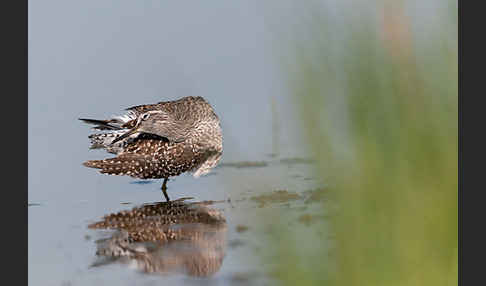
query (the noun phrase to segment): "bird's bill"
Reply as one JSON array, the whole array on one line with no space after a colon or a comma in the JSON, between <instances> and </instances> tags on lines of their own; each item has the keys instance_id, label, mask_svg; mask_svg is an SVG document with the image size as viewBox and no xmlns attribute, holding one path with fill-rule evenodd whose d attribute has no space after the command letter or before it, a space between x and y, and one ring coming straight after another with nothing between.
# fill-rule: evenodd
<instances>
[{"instance_id":1,"label":"bird's bill","mask_svg":"<svg viewBox=\"0 0 486 286\"><path fill-rule=\"evenodd\" d=\"M138 131L138 127L136 127L132 129L123 134L119 137L113 140L111 144L113 144L130 136L133 134L137 133Z\"/></svg>"}]
</instances>

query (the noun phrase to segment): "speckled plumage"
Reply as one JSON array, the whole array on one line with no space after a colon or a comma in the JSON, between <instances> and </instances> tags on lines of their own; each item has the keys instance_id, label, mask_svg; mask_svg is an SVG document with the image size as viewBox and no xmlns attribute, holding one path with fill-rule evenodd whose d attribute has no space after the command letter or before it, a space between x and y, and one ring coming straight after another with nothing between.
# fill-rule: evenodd
<instances>
[{"instance_id":1,"label":"speckled plumage","mask_svg":"<svg viewBox=\"0 0 486 286\"><path fill-rule=\"evenodd\" d=\"M93 129L101 130L106 132L89 135L92 144L90 148L103 148L110 153L116 154L116 157L102 160L90 160L83 164L88 167L100 169L101 173L113 175L126 175L142 179L157 179L164 178L163 191L167 198L164 187L168 178L185 172L192 171L195 178L207 173L219 163L222 153L222 134L218 117L209 103L201 97L185 97L178 100L162 102L155 104L130 107L126 115L106 120L80 119L88 123L97 125Z\"/></svg>"}]
</instances>

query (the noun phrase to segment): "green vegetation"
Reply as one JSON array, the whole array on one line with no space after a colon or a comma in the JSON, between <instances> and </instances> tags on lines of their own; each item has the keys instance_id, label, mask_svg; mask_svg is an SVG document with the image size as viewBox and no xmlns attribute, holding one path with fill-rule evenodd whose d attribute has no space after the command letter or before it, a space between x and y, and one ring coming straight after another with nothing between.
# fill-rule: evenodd
<instances>
[{"instance_id":1,"label":"green vegetation","mask_svg":"<svg viewBox=\"0 0 486 286\"><path fill-rule=\"evenodd\" d=\"M458 200L458 104L457 7L451 0L433 13L439 27L417 33L405 9L409 3L401 1L377 2L366 9L356 1L347 1L356 11L338 8L339 30L327 10L313 5L308 13L313 17L302 18L301 23L308 35L291 54L296 55L295 62L286 66L289 72L289 80L301 113L309 144L317 161L315 173L329 186L323 190L337 208L328 218L330 226L311 225L310 227L326 227L325 231L334 235L332 240L317 239L314 244L314 257L303 256L301 239L284 225L274 229L278 251L274 275L283 285L383 285L457 285L458 272ZM331 202L319 202L324 210Z\"/></svg>"}]
</instances>

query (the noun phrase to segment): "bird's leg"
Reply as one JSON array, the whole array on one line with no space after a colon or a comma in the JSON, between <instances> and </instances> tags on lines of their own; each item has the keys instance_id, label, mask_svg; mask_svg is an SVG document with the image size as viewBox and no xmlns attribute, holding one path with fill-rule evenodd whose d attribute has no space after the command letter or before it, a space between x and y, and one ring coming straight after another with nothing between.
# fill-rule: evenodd
<instances>
[{"instance_id":1,"label":"bird's leg","mask_svg":"<svg viewBox=\"0 0 486 286\"><path fill-rule=\"evenodd\" d=\"M161 188L164 195L168 203L170 201L169 197L166 191L167 190L167 186L166 186L168 179L169 178L164 178L164 180Z\"/></svg>"}]
</instances>

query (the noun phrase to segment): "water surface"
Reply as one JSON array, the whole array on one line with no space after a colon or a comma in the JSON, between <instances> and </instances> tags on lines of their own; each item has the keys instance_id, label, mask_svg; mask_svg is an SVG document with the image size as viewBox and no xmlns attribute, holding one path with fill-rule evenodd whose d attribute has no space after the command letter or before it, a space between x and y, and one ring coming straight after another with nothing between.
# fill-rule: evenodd
<instances>
[{"instance_id":1,"label":"water surface","mask_svg":"<svg viewBox=\"0 0 486 286\"><path fill-rule=\"evenodd\" d=\"M172 284L240 285L266 283L271 279L265 271L259 252L265 245L261 236L266 230L254 222L261 221L262 210L276 207L297 209L288 219L290 224L306 229L304 221L311 223L307 192L320 186L313 178L293 102L286 87L286 81L274 52L276 48L259 1L182 3L178 1L31 1L29 5L29 178L28 209L29 285L149 285ZM107 176L81 165L83 161L113 156L101 150L89 150L89 127L76 119L82 117L102 118L121 113L129 106L175 99L188 95L203 96L212 104L221 120L224 140L223 163L207 176L197 179L185 174L169 181L168 191L171 198L193 197L187 202L220 201L211 206L225 218L224 235L218 236L225 251L217 252L222 262L207 276L192 276L183 271L146 271L130 261L100 261L99 242L111 238L115 229L92 229L87 227L108 215L163 201L159 180L142 181L128 177ZM299 195L286 198L258 197L280 190ZM176 258L179 252L172 250L168 257ZM157 253L157 247L147 253ZM291 9L282 4L282 9Z\"/></svg>"}]
</instances>

